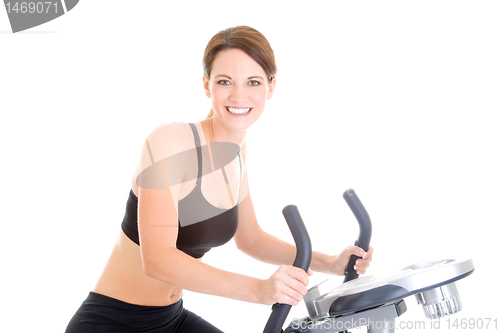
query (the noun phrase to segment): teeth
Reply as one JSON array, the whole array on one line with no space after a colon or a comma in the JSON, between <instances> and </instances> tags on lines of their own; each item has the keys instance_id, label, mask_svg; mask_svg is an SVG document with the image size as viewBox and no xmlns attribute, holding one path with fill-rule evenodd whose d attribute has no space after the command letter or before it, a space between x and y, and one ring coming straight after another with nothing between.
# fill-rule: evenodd
<instances>
[{"instance_id":1,"label":"teeth","mask_svg":"<svg viewBox=\"0 0 500 333\"><path fill-rule=\"evenodd\" d=\"M250 111L251 108L239 108L227 107L227 110L231 112L231 113L238 114L245 114Z\"/></svg>"}]
</instances>

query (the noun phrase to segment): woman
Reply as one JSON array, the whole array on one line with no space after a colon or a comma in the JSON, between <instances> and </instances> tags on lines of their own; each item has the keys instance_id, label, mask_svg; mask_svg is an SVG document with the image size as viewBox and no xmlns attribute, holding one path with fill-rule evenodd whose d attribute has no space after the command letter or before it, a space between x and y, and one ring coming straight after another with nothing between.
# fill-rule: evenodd
<instances>
[{"instance_id":1,"label":"woman","mask_svg":"<svg viewBox=\"0 0 500 333\"><path fill-rule=\"evenodd\" d=\"M240 26L219 32L208 43L203 60L204 70L203 82L206 95L211 98L213 107L207 119L195 124L173 123L160 126L147 137L133 180L119 239L97 284L69 323L66 333L85 332L222 332L203 319L183 308L182 289L245 301L270 305L277 302L297 305L307 291L308 277L312 270L342 275L351 254L365 257L357 261L355 268L361 274L365 272L371 260L372 249L366 253L358 247L350 246L336 257L314 251L309 272L290 266L295 256L295 247L263 231L257 222L248 187L245 138L247 132L263 113L266 101L272 97L276 83L276 68L273 51L264 36L250 27ZM255 258L268 263L283 265L268 279L264 280L221 270L203 263L200 259L210 248L224 244L233 237L240 250Z\"/></svg>"}]
</instances>

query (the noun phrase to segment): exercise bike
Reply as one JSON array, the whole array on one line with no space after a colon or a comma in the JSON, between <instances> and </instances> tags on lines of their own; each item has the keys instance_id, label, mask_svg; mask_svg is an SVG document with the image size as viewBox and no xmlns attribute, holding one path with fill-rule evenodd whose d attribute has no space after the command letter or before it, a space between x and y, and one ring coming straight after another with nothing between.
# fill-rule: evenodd
<instances>
[{"instance_id":1,"label":"exercise bike","mask_svg":"<svg viewBox=\"0 0 500 333\"><path fill-rule=\"evenodd\" d=\"M396 329L395 320L407 310L404 298L415 295L418 304L422 305L427 318L432 320L460 311L462 307L455 282L472 274L475 268L471 259L461 260L450 259L433 261L418 262L392 274L382 277L366 276L359 278L353 267L355 262L359 257L352 255L347 266L344 283L325 293L320 292L326 281L309 289L304 299L309 316L299 319L293 320L283 332L283 325L290 310L290 305L277 303L273 305L271 314L263 332L268 333L323 333L346 332L350 329L367 326L367 333L394 333ZM309 236L296 206L290 205L283 208L283 214L294 239L297 249L296 257L293 266L308 270L312 255L312 248ZM344 198L359 223L360 231L356 245L368 251L372 230L370 217L354 191L351 189L344 192Z\"/></svg>"}]
</instances>

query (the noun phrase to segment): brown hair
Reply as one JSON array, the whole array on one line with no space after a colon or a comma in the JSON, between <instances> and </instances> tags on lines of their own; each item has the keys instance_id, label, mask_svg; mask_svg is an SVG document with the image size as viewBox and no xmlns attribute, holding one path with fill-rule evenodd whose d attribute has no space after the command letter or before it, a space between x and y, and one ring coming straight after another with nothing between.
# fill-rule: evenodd
<instances>
[{"instance_id":1,"label":"brown hair","mask_svg":"<svg viewBox=\"0 0 500 333\"><path fill-rule=\"evenodd\" d=\"M277 67L275 61L274 53L267 39L260 32L253 28L246 26L236 26L221 31L212 37L206 47L203 59L203 65L204 75L209 79L214 60L219 51L233 49L239 49L243 51L254 60L262 67L270 82L277 73ZM210 118L214 112L212 108L207 118Z\"/></svg>"}]
</instances>

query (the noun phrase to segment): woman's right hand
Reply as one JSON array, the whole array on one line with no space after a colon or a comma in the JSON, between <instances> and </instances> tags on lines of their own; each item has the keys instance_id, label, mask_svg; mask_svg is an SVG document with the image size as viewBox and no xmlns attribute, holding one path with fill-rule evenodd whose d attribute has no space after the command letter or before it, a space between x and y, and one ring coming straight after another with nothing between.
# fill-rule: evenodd
<instances>
[{"instance_id":1,"label":"woman's right hand","mask_svg":"<svg viewBox=\"0 0 500 333\"><path fill-rule=\"evenodd\" d=\"M262 281L261 290L261 299L263 304L271 305L275 303L289 304L293 306L297 305L303 298L303 297L307 292L307 287L309 280L309 276L313 274L309 269L307 273L300 268L291 266L280 266L278 269L269 279Z\"/></svg>"}]
</instances>

